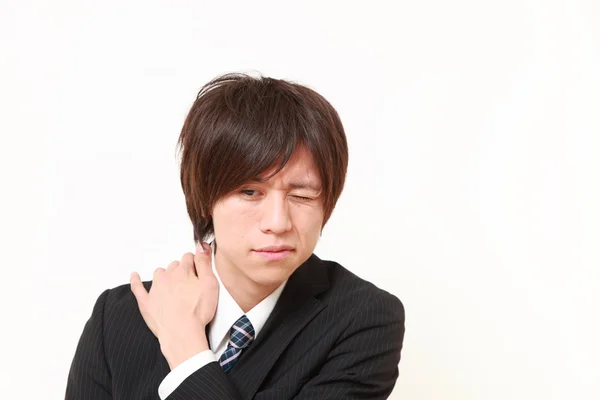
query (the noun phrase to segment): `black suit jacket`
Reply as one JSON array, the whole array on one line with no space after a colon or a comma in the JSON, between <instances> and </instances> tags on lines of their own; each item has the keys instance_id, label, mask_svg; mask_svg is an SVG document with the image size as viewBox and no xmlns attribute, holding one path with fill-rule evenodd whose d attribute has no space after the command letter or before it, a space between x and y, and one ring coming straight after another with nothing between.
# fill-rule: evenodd
<instances>
[{"instance_id":1,"label":"black suit jacket","mask_svg":"<svg viewBox=\"0 0 600 400\"><path fill-rule=\"evenodd\" d=\"M386 399L396 383L404 332L404 307L397 298L353 274L335 262L321 260L313 254L291 276L274 309L257 338L248 349L244 350L233 369L226 374L217 363L210 363L192 374L169 396L168 400L229 399ZM80 338L68 377L65 399L92 400L119 399L159 399L158 387L170 370L157 339L147 327L139 311L136 300L127 284L103 292L98 299ZM146 289L150 288L152 282L145 282Z\"/></svg>"}]
</instances>

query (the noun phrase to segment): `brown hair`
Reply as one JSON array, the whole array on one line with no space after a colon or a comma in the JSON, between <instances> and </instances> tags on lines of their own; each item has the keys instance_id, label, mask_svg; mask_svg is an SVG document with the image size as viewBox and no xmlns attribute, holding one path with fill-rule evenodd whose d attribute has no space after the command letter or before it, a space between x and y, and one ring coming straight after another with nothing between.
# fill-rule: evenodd
<instances>
[{"instance_id":1,"label":"brown hair","mask_svg":"<svg viewBox=\"0 0 600 400\"><path fill-rule=\"evenodd\" d=\"M311 89L296 83L261 76L257 77L237 73L219 76L202 87L186 118L178 142L178 147L182 154L180 176L189 216L193 225L195 242L202 241L214 233L211 214L214 204L225 195L271 168L275 168L274 175L284 167L297 146L304 145L312 155L321 179L324 214L323 227L328 220L343 189L348 165L348 148L343 126L337 113L328 101Z\"/></svg>"}]
</instances>

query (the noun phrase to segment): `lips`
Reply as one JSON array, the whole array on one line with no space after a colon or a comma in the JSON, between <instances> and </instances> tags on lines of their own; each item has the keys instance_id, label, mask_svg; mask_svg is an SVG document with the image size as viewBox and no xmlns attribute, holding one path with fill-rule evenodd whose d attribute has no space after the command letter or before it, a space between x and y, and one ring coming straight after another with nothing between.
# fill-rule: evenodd
<instances>
[{"instance_id":1,"label":"lips","mask_svg":"<svg viewBox=\"0 0 600 400\"><path fill-rule=\"evenodd\" d=\"M254 250L258 255L269 261L280 261L284 259L292 253L294 247L283 245L279 245L273 246L264 247L260 249Z\"/></svg>"},{"instance_id":2,"label":"lips","mask_svg":"<svg viewBox=\"0 0 600 400\"><path fill-rule=\"evenodd\" d=\"M269 261L280 261L284 259L289 256L292 252L291 250L284 250L275 252L261 251L256 251L255 253L265 259Z\"/></svg>"},{"instance_id":3,"label":"lips","mask_svg":"<svg viewBox=\"0 0 600 400\"><path fill-rule=\"evenodd\" d=\"M293 247L285 245L279 245L275 246L270 246L254 250L260 252L274 252L289 251L293 250Z\"/></svg>"}]
</instances>

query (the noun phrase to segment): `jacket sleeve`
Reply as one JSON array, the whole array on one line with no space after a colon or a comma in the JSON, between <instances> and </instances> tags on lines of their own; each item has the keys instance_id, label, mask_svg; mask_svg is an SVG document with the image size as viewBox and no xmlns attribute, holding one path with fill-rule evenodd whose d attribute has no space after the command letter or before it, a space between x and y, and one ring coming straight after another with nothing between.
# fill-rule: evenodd
<instances>
[{"instance_id":1,"label":"jacket sleeve","mask_svg":"<svg viewBox=\"0 0 600 400\"><path fill-rule=\"evenodd\" d=\"M65 400L78 400L82 399L91 400L105 400L112 399L111 386L111 375L104 354L103 327L104 307L109 291L105 290L99 297L94 306L91 316L85 325L76 350L68 375Z\"/></svg>"},{"instance_id":2,"label":"jacket sleeve","mask_svg":"<svg viewBox=\"0 0 600 400\"><path fill-rule=\"evenodd\" d=\"M211 362L195 372L176 388L165 400L194 400L207 399L236 400L241 399L240 395L235 388L230 382L226 374L217 362Z\"/></svg>"},{"instance_id":3,"label":"jacket sleeve","mask_svg":"<svg viewBox=\"0 0 600 400\"><path fill-rule=\"evenodd\" d=\"M325 399L387 399L394 387L399 374L398 368L405 330L405 314L403 305L395 296L386 293L373 301L357 314L328 357L318 374L306 383L294 400Z\"/></svg>"}]
</instances>

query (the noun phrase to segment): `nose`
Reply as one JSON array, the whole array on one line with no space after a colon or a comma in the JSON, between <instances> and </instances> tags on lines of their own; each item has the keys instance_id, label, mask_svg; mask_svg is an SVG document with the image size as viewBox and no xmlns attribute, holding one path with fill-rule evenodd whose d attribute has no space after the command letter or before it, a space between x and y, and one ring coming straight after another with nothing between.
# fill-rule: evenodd
<instances>
[{"instance_id":1,"label":"nose","mask_svg":"<svg viewBox=\"0 0 600 400\"><path fill-rule=\"evenodd\" d=\"M260 228L263 232L268 233L281 234L290 230L292 226L291 219L289 213L289 206L285 195L274 194L266 197L261 206L262 210L261 211Z\"/></svg>"}]
</instances>

